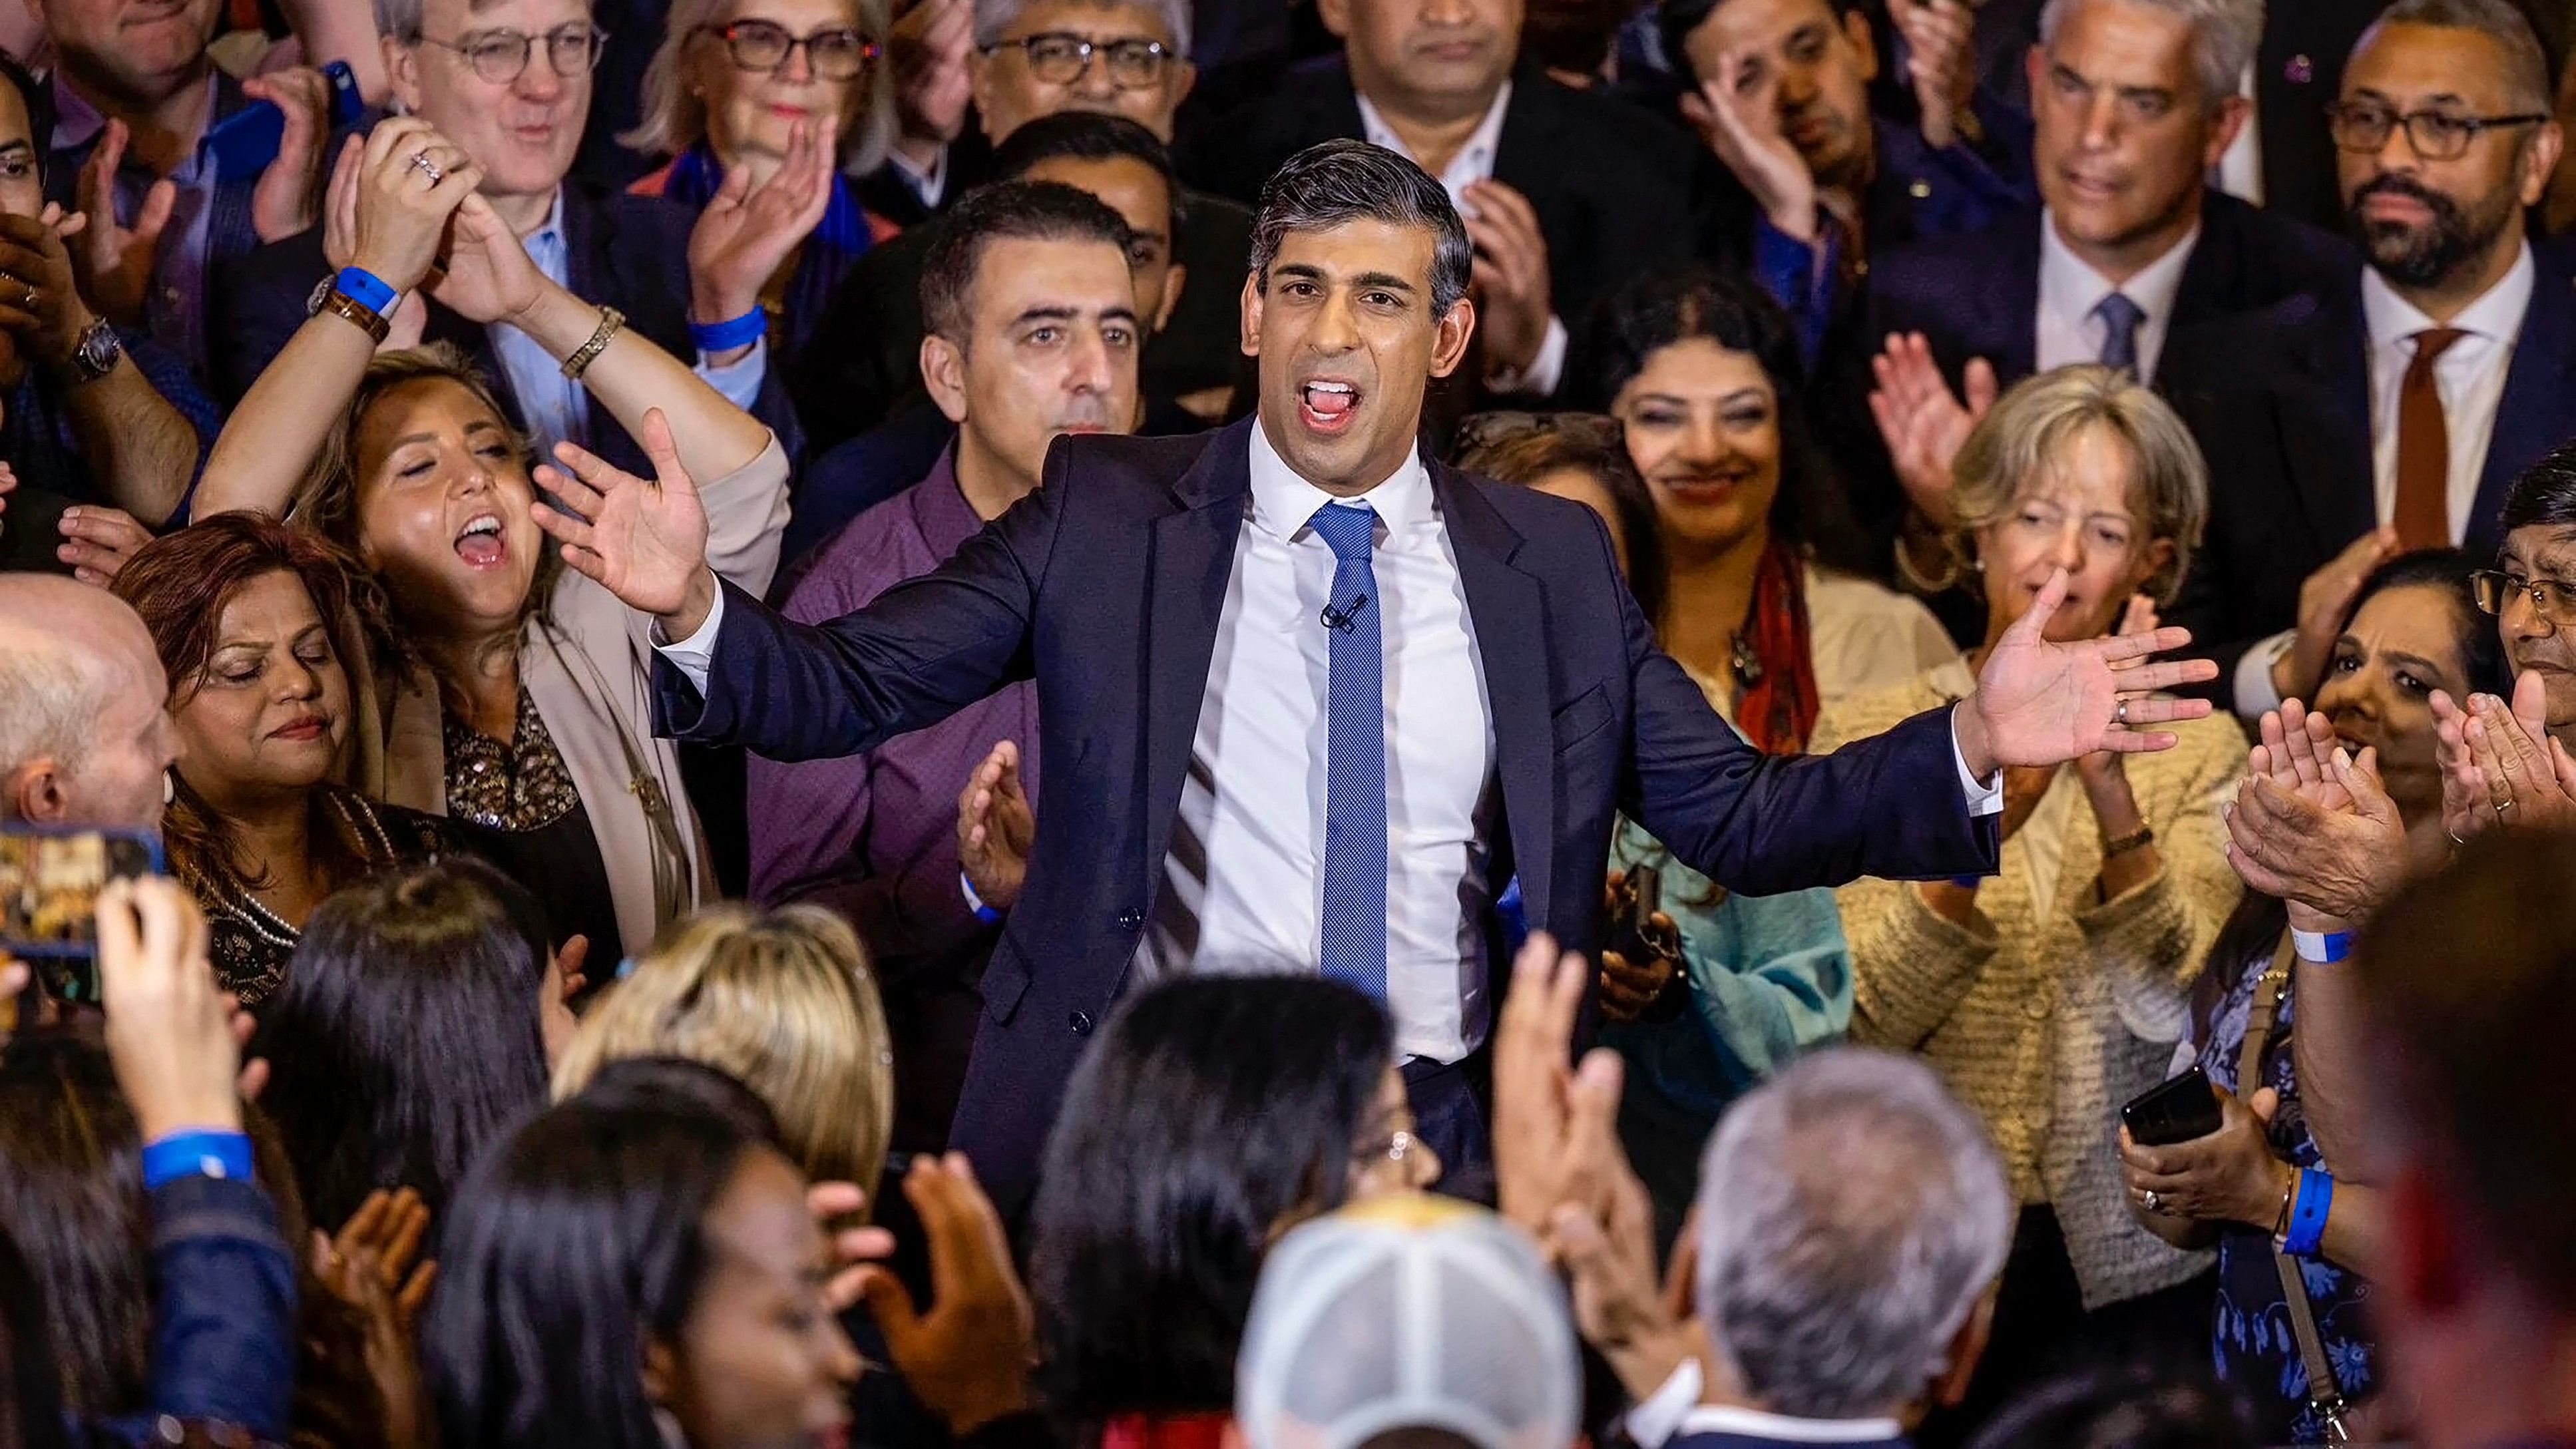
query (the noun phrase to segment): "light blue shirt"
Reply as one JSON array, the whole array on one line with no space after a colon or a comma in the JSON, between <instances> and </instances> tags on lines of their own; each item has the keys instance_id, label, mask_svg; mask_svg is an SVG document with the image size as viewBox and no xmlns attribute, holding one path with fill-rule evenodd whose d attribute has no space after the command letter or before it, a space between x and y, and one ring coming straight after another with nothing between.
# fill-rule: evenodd
<instances>
[{"instance_id":1,"label":"light blue shirt","mask_svg":"<svg viewBox=\"0 0 2576 1449\"><path fill-rule=\"evenodd\" d=\"M594 446L586 392L579 383L563 375L560 362L539 343L515 327L495 322L488 327L488 338L519 406L520 420L540 458L552 460L554 443L567 440L586 448ZM749 412L765 378L766 339L756 342L743 358L722 367L710 365L703 351L697 357L694 371L722 396ZM557 284L569 287L569 248L565 233L563 193L560 189L545 223L522 240L528 255L540 272Z\"/></svg>"}]
</instances>

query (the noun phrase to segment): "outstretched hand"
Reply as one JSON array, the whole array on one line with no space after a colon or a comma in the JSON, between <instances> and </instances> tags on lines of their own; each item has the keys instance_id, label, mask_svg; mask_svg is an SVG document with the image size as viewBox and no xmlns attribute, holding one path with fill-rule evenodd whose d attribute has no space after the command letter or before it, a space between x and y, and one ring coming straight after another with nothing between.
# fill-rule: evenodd
<instances>
[{"instance_id":1,"label":"outstretched hand","mask_svg":"<svg viewBox=\"0 0 2576 1449\"><path fill-rule=\"evenodd\" d=\"M641 440L654 466L654 480L637 479L569 441L557 444L559 466L539 467L536 482L563 503L561 509L540 502L531 512L540 527L559 542L567 565L605 588L627 606L660 618L670 639L686 638L702 624L713 603L713 585L705 565L709 526L696 486L682 464L666 418L658 408L647 411Z\"/></svg>"},{"instance_id":2,"label":"outstretched hand","mask_svg":"<svg viewBox=\"0 0 2576 1449\"><path fill-rule=\"evenodd\" d=\"M2166 698L2161 691L2217 678L2217 665L2206 659L2151 661L2149 656L2185 647L2192 641L2189 631L2179 626L2059 643L2044 638L2043 628L2066 598L2070 577L2056 569L2026 613L2009 628L1986 656L1974 697L1959 709L1954 720L1959 749L1970 770L1982 780L2006 765L2058 765L2096 751L2149 752L2173 748L2174 734L2140 727L2206 717L2212 708L2207 700Z\"/></svg>"},{"instance_id":3,"label":"outstretched hand","mask_svg":"<svg viewBox=\"0 0 2576 1449\"><path fill-rule=\"evenodd\" d=\"M1019 773L1019 746L1012 740L999 741L971 774L960 795L957 834L962 868L982 903L996 911L1010 910L1019 897L1034 844L1034 814Z\"/></svg>"}]
</instances>

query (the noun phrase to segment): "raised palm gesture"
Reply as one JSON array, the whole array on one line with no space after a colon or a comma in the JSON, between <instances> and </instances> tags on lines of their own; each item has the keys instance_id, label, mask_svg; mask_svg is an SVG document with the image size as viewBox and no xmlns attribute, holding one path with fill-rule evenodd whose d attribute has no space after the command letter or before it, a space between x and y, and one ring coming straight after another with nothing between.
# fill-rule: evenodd
<instances>
[{"instance_id":1,"label":"raised palm gesture","mask_svg":"<svg viewBox=\"0 0 2576 1449\"><path fill-rule=\"evenodd\" d=\"M1871 360L1876 384L1868 399L1872 415L1887 446L1899 480L1913 506L1932 522L1947 528L1953 517L1953 464L1967 437L1993 406L1999 391L1997 375L1985 359L1971 359L1965 371L1966 402L1952 393L1922 333L1890 335L1881 355Z\"/></svg>"},{"instance_id":2,"label":"raised palm gesture","mask_svg":"<svg viewBox=\"0 0 2576 1449\"><path fill-rule=\"evenodd\" d=\"M706 559L709 525L697 487L682 464L667 421L659 408L646 412L641 440L654 466L654 480L638 479L568 441L555 446L561 467L539 467L536 482L562 501L562 509L539 503L532 511L538 526L559 541L566 564L631 607L661 618L673 639L694 633L713 601Z\"/></svg>"},{"instance_id":3,"label":"raised palm gesture","mask_svg":"<svg viewBox=\"0 0 2576 1449\"><path fill-rule=\"evenodd\" d=\"M759 306L762 289L822 220L831 202L837 133L828 122L814 126L800 120L793 125L786 160L763 185L752 187L749 167L734 166L692 229L688 245L694 321L711 325L741 316Z\"/></svg>"},{"instance_id":4,"label":"raised palm gesture","mask_svg":"<svg viewBox=\"0 0 2576 1449\"><path fill-rule=\"evenodd\" d=\"M2151 662L2148 657L2189 645L2189 630L2176 626L2063 643L2046 640L2042 629L2066 597L2070 578L2062 568L2054 572L2026 613L2007 630L1985 658L1975 695L1955 722L1960 751L1973 772L1983 779L2002 766L2055 766L2097 751L2146 752L2170 749L2177 741L2173 734L2138 727L2208 716L2209 701L2162 697L2161 691L2216 678L2217 665L2204 659Z\"/></svg>"}]
</instances>

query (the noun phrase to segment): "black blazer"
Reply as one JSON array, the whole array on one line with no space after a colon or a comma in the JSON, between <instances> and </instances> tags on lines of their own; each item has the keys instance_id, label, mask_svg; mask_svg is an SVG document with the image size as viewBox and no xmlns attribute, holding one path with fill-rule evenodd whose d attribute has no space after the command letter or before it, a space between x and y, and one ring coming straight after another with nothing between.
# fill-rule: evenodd
<instances>
[{"instance_id":1,"label":"black blazer","mask_svg":"<svg viewBox=\"0 0 2576 1449\"><path fill-rule=\"evenodd\" d=\"M1968 359L1983 356L2006 388L2035 371L2043 218L2035 209L2014 215L1980 235L1934 239L1891 250L1873 264L1870 290L1873 339L1899 332L1923 332L1955 387ZM2177 339L2190 329L2273 304L2289 296L2332 289L2351 277L2358 258L2343 239L2212 189L2205 194L2201 235L2184 267L2159 371Z\"/></svg>"},{"instance_id":2,"label":"black blazer","mask_svg":"<svg viewBox=\"0 0 2576 1449\"><path fill-rule=\"evenodd\" d=\"M1712 157L1679 127L1623 102L1573 90L1525 65L1514 79L1495 157L1493 178L1523 193L1538 214L1548 247L1554 311L1574 331L1594 298L1640 270L1686 258L1721 228L1715 214L1720 188ZM1365 137L1357 97L1346 64L1338 55L1297 67L1284 77L1278 93L1203 132L1181 157L1185 174L1195 186L1256 205L1260 188L1280 164L1307 147L1330 139Z\"/></svg>"},{"instance_id":3,"label":"black blazer","mask_svg":"<svg viewBox=\"0 0 2576 1449\"><path fill-rule=\"evenodd\" d=\"M2251 644L2294 625L2301 582L2378 522L2366 336L2357 268L2341 286L2321 297L2301 298L2200 331L2166 354L2167 391L2204 449L2213 482L2208 534L2170 614L2220 666L2219 698L2228 698L2236 665ZM2491 555L2502 543L2498 520L2505 496L2521 473L2576 433L2576 258L2565 248L2535 243L2536 285L2511 361L2463 546L2475 555Z\"/></svg>"},{"instance_id":4,"label":"black blazer","mask_svg":"<svg viewBox=\"0 0 2576 1449\"><path fill-rule=\"evenodd\" d=\"M683 739L740 743L780 761L843 756L928 724L1018 678L1037 680L1046 770L1029 877L983 980L985 1014L951 1139L1007 1203L1031 1187L1056 1104L1088 1036L1114 1006L1155 906L1250 485L1249 421L1187 438L1063 438L1050 451L1044 484L928 575L891 588L866 609L815 628L788 623L740 591L729 591L705 697L664 661L655 667L660 728ZM1660 651L1620 578L1604 527L1579 505L1471 479L1433 461L1429 473L1456 552L1489 687L1503 818L1490 878L1519 877L1527 922L1582 950L1600 940L1602 878L1615 813L1636 817L1684 859L1730 888L1762 894L1871 876L1936 877L1989 869L1998 849L1992 818L1971 819L1962 797L1946 714L1930 714L1820 760L1762 757L1717 719L1697 686ZM1488 954L1494 1000L1504 991L1510 964L1499 947Z\"/></svg>"},{"instance_id":5,"label":"black blazer","mask_svg":"<svg viewBox=\"0 0 2576 1449\"><path fill-rule=\"evenodd\" d=\"M577 180L566 181L564 203L569 289L584 300L616 307L634 330L685 362L698 355L688 331L689 279L687 244L695 213L673 202L602 191ZM235 403L305 321L314 285L330 274L318 226L223 265L209 294L211 367L215 389L228 406ZM450 341L473 360L517 417L510 381L493 356L485 326L455 314L432 300L424 341ZM792 460L802 455L803 438L783 381L784 361L773 350L753 412L776 433ZM604 409L594 409L590 429L599 455L628 472L650 477L650 464L642 449Z\"/></svg>"}]
</instances>

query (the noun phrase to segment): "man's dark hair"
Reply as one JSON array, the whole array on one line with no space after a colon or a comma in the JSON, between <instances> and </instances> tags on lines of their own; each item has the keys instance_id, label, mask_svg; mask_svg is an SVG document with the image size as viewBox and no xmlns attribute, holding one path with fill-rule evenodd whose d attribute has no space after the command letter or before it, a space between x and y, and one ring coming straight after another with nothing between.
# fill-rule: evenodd
<instances>
[{"instance_id":1,"label":"man's dark hair","mask_svg":"<svg viewBox=\"0 0 2576 1449\"><path fill-rule=\"evenodd\" d=\"M1263 186L1254 230L1250 272L1266 294L1269 269L1285 236L1292 231L1318 231L1361 220L1428 228L1435 233L1436 244L1430 284L1434 315L1443 315L1466 294L1473 260L1472 246L1463 224L1442 185L1416 164L1393 151L1355 140L1337 139L1309 147L1287 160Z\"/></svg>"},{"instance_id":2,"label":"man's dark hair","mask_svg":"<svg viewBox=\"0 0 2576 1449\"><path fill-rule=\"evenodd\" d=\"M2501 526L2505 534L2526 526L2576 526L2576 441L2563 444L2522 474L2514 483L2501 512Z\"/></svg>"},{"instance_id":3,"label":"man's dark hair","mask_svg":"<svg viewBox=\"0 0 2576 1449\"><path fill-rule=\"evenodd\" d=\"M1013 180L986 186L969 193L936 224L936 232L925 253L919 285L920 305L925 331L965 348L972 326L972 289L984 252L993 243L1006 240L1095 242L1110 246L1124 258L1133 244L1133 235L1120 215L1091 194L1059 182Z\"/></svg>"},{"instance_id":4,"label":"man's dark hair","mask_svg":"<svg viewBox=\"0 0 2576 1449\"><path fill-rule=\"evenodd\" d=\"M1667 0L1657 11L1656 22L1665 56L1676 74L1688 83L1716 77L1699 77L1690 63L1686 46L1688 37L1729 0ZM1882 4L1874 9L1870 0L1824 0L1836 19L1840 21L1856 11L1875 18L1884 8Z\"/></svg>"},{"instance_id":5,"label":"man's dark hair","mask_svg":"<svg viewBox=\"0 0 2576 1449\"><path fill-rule=\"evenodd\" d=\"M2567 1204L2576 1200L2576 1125L2565 1109L2566 1043L2576 1039L2576 912L2553 906L2576 879L2576 836L2491 828L2458 852L2450 869L2407 886L2369 925L2353 956L2370 1025L2374 1075L2383 1079L2372 1125L2443 1182L2450 1204L2465 1215L2464 1236L2482 1260L2561 1316L2576 1316L2576 1237L2566 1232Z\"/></svg>"},{"instance_id":6,"label":"man's dark hair","mask_svg":"<svg viewBox=\"0 0 2576 1449\"><path fill-rule=\"evenodd\" d=\"M1183 188L1174 167L1169 148L1147 128L1129 118L1086 111L1063 111L1025 122L994 150L994 175L1001 180L1019 180L1044 161L1066 159L1100 162L1131 158L1149 167L1164 180L1169 198L1170 218L1165 229L1176 247L1186 218Z\"/></svg>"},{"instance_id":7,"label":"man's dark hair","mask_svg":"<svg viewBox=\"0 0 2576 1449\"><path fill-rule=\"evenodd\" d=\"M28 118L30 143L39 181L43 181L50 166L51 142L57 119L50 88L41 82L15 57L0 50L0 78L17 91Z\"/></svg>"}]
</instances>

